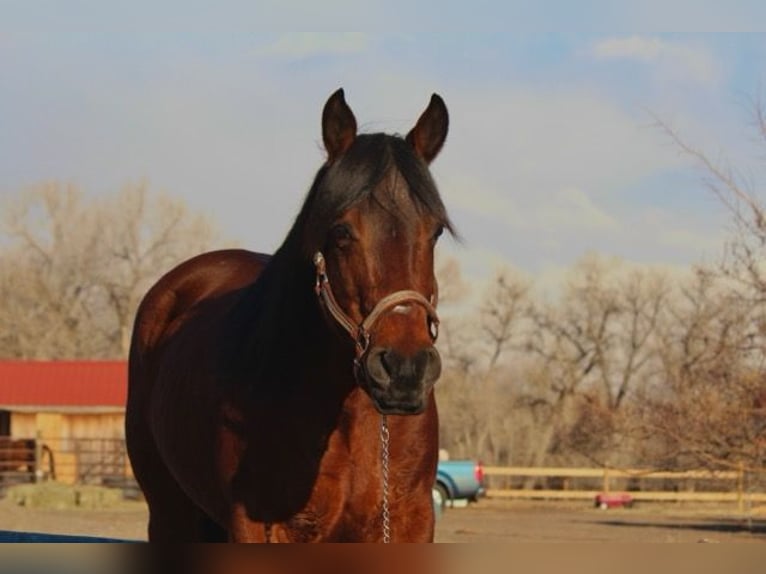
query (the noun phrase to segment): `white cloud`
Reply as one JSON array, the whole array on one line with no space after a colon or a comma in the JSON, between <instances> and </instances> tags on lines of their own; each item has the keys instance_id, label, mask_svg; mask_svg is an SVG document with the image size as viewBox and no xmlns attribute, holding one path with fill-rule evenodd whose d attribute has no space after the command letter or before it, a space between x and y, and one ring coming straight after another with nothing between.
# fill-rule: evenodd
<instances>
[{"instance_id":1,"label":"white cloud","mask_svg":"<svg viewBox=\"0 0 766 574\"><path fill-rule=\"evenodd\" d=\"M472 171L472 177L480 175L483 184L502 191L504 196L528 200L533 195L549 202L555 192L565 189L587 190L592 197L610 194L655 171L678 166L687 162L659 145L663 141L657 130L646 129L647 115L633 115L613 101L588 91L574 89L551 91L536 89L515 89L506 91L468 93L451 97L447 102L453 116L459 120L453 123L442 161L451 170L453 166Z\"/></svg>"},{"instance_id":2,"label":"white cloud","mask_svg":"<svg viewBox=\"0 0 766 574\"><path fill-rule=\"evenodd\" d=\"M684 77L706 85L716 84L720 79L721 73L720 66L707 48L701 46L669 41L656 37L635 35L627 37L612 37L595 42L591 48L591 55L598 60L636 60L661 66L663 74L671 74L673 78Z\"/></svg>"},{"instance_id":3,"label":"white cloud","mask_svg":"<svg viewBox=\"0 0 766 574\"><path fill-rule=\"evenodd\" d=\"M554 92L514 90L501 93L472 93L451 96L448 102L455 121L442 158L436 163L437 178L450 205L520 229L543 228L556 231L613 230L620 224L604 205L615 205L615 196L653 174L685 165L688 160L662 147L660 133L642 127L642 121L600 96L576 90Z\"/></svg>"},{"instance_id":4,"label":"white cloud","mask_svg":"<svg viewBox=\"0 0 766 574\"><path fill-rule=\"evenodd\" d=\"M544 204L538 212L539 224L547 222L560 228L604 231L619 229L619 224L614 218L601 208L582 190L572 187L567 187L557 192L550 204Z\"/></svg>"},{"instance_id":5,"label":"white cloud","mask_svg":"<svg viewBox=\"0 0 766 574\"><path fill-rule=\"evenodd\" d=\"M364 51L368 45L368 37L362 33L346 32L348 33L290 33L282 36L263 51L267 54L283 56L294 59L299 59L320 54L350 54Z\"/></svg>"},{"instance_id":6,"label":"white cloud","mask_svg":"<svg viewBox=\"0 0 766 574\"><path fill-rule=\"evenodd\" d=\"M502 220L505 224L518 225L523 225L522 209L509 193L504 194L494 190L492 185L471 174L464 172L457 172L443 179L441 187L443 192L448 195L451 209L459 208L472 213Z\"/></svg>"},{"instance_id":7,"label":"white cloud","mask_svg":"<svg viewBox=\"0 0 766 574\"><path fill-rule=\"evenodd\" d=\"M646 118L599 94L579 89L548 90L515 88L491 93L475 91L448 94L447 102L454 120L445 150L435 165L435 177L470 253L460 257L474 274L491 271L490 260L506 260L535 275L552 265L565 265L590 250L642 261L680 261L686 256L695 261L703 249L691 234L701 229L691 213L681 220L675 207L656 206L665 216L651 223L636 218L647 209L635 192L666 173L689 166L689 160L666 146L661 133L646 127ZM686 240L673 231L689 229ZM486 250L478 257L476 247Z\"/></svg>"},{"instance_id":8,"label":"white cloud","mask_svg":"<svg viewBox=\"0 0 766 574\"><path fill-rule=\"evenodd\" d=\"M602 208L585 192L575 187L565 187L550 194L536 194L523 203L516 201L510 193L503 194L480 182L464 179L459 183L451 177L446 188L450 195L451 207L458 208L493 219L501 220L505 224L521 230L555 229L559 232L582 231L602 232L619 229L619 222Z\"/></svg>"}]
</instances>

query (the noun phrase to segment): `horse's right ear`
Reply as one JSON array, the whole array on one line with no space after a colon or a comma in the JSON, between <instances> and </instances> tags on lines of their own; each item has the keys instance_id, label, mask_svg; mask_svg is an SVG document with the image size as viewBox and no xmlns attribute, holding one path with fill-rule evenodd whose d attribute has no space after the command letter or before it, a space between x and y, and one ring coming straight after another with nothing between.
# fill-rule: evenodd
<instances>
[{"instance_id":1,"label":"horse's right ear","mask_svg":"<svg viewBox=\"0 0 766 574\"><path fill-rule=\"evenodd\" d=\"M357 133L357 124L354 116L344 97L344 92L341 87L329 98L324 107L322 117L322 132L324 145L328 155L327 163L331 163L347 151L354 141Z\"/></svg>"},{"instance_id":2,"label":"horse's right ear","mask_svg":"<svg viewBox=\"0 0 766 574\"><path fill-rule=\"evenodd\" d=\"M449 122L448 112L445 103L438 94L433 94L428 107L419 118L414 128L407 134L406 139L420 156L429 164L437 156L443 145L447 135Z\"/></svg>"}]
</instances>

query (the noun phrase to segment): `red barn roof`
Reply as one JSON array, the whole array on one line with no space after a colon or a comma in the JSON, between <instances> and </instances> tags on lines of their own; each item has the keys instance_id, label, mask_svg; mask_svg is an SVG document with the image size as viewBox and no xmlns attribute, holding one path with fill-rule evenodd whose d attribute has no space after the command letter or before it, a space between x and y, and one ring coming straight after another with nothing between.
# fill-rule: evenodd
<instances>
[{"instance_id":1,"label":"red barn roof","mask_svg":"<svg viewBox=\"0 0 766 574\"><path fill-rule=\"evenodd\" d=\"M78 407L124 407L127 394L127 361L0 361L0 408L39 406Z\"/></svg>"}]
</instances>

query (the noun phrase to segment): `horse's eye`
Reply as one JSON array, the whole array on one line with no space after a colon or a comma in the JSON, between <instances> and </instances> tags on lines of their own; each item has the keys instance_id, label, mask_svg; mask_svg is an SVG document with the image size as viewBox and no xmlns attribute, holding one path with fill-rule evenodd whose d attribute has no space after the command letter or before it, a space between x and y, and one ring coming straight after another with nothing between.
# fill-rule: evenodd
<instances>
[{"instance_id":1,"label":"horse's eye","mask_svg":"<svg viewBox=\"0 0 766 574\"><path fill-rule=\"evenodd\" d=\"M433 235L433 240L435 241L439 239L443 233L444 231L444 226L440 225L435 231Z\"/></svg>"},{"instance_id":2,"label":"horse's eye","mask_svg":"<svg viewBox=\"0 0 766 574\"><path fill-rule=\"evenodd\" d=\"M349 226L346 224L341 223L333 226L330 232L330 236L335 243L342 246L348 243L353 239L353 235Z\"/></svg>"}]
</instances>

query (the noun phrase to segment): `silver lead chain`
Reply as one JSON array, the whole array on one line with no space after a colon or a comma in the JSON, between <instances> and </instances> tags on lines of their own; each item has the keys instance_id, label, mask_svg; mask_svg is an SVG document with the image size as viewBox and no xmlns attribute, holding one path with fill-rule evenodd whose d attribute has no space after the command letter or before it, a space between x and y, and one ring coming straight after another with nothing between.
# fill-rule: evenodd
<instances>
[{"instance_id":1,"label":"silver lead chain","mask_svg":"<svg viewBox=\"0 0 766 574\"><path fill-rule=\"evenodd\" d=\"M380 431L381 453L382 483L382 521L383 543L388 544L391 538L389 502L389 449L390 437L386 415L381 415L381 426Z\"/></svg>"}]
</instances>

